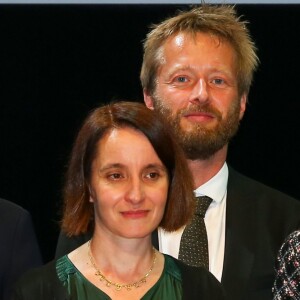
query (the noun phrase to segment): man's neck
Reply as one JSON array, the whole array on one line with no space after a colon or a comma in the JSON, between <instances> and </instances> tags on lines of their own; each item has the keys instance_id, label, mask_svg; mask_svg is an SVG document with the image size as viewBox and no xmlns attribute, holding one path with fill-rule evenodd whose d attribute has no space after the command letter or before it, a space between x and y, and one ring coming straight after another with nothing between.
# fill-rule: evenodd
<instances>
[{"instance_id":1,"label":"man's neck","mask_svg":"<svg viewBox=\"0 0 300 300\"><path fill-rule=\"evenodd\" d=\"M219 171L223 166L225 162L227 154L227 145L224 147L209 158L205 160L187 160L188 165L193 177L194 181L194 187L195 189L202 185L208 181L219 172Z\"/></svg>"}]
</instances>

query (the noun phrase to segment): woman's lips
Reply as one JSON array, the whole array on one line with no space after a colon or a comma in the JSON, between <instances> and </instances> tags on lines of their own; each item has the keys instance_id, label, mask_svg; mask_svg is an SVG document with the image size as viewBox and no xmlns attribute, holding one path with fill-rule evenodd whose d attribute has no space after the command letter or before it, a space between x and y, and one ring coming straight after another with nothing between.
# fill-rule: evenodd
<instances>
[{"instance_id":1,"label":"woman's lips","mask_svg":"<svg viewBox=\"0 0 300 300\"><path fill-rule=\"evenodd\" d=\"M126 218L130 218L134 219L141 218L145 217L149 212L149 210L136 210L132 211L124 211L120 213Z\"/></svg>"}]
</instances>

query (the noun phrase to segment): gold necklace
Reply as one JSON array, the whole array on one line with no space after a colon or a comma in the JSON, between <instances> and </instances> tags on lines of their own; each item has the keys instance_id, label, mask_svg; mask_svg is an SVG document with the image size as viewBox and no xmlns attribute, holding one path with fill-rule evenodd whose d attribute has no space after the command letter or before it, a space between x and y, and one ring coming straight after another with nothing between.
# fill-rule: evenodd
<instances>
[{"instance_id":1,"label":"gold necklace","mask_svg":"<svg viewBox=\"0 0 300 300\"><path fill-rule=\"evenodd\" d=\"M156 250L153 246L153 259L152 264L148 272L139 280L135 282L127 284L122 284L115 282L113 282L107 278L105 276L98 268L96 265L93 255L92 255L90 246L91 240L88 243L88 253L89 259L92 265L96 271L95 275L98 276L100 281L105 281L107 287L114 286L115 286L116 290L119 291L123 288L126 288L128 291L132 289L132 287L138 288L141 284L146 283L146 280L152 271L156 262Z\"/></svg>"}]
</instances>

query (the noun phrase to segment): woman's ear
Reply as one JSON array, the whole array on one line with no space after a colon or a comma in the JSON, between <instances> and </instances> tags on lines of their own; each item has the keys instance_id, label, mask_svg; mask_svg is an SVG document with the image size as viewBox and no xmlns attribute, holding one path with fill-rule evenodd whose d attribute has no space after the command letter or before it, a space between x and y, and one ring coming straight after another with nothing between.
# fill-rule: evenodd
<instances>
[{"instance_id":1,"label":"woman's ear","mask_svg":"<svg viewBox=\"0 0 300 300\"><path fill-rule=\"evenodd\" d=\"M94 203L95 201L95 194L92 188L91 187L90 185L88 188L89 189L89 193L90 197L89 198L89 202Z\"/></svg>"}]
</instances>

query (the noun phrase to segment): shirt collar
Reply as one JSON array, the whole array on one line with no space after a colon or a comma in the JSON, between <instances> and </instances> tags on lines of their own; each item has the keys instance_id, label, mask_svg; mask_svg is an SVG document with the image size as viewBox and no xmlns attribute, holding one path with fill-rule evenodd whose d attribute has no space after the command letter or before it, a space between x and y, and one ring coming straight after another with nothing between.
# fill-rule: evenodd
<instances>
[{"instance_id":1,"label":"shirt collar","mask_svg":"<svg viewBox=\"0 0 300 300\"><path fill-rule=\"evenodd\" d=\"M215 202L219 203L226 197L224 197L226 193L227 188L228 176L228 167L226 163L226 161L223 166L215 176L211 178L211 179L199 187L194 191L196 196L201 196L205 195L213 199Z\"/></svg>"}]
</instances>

